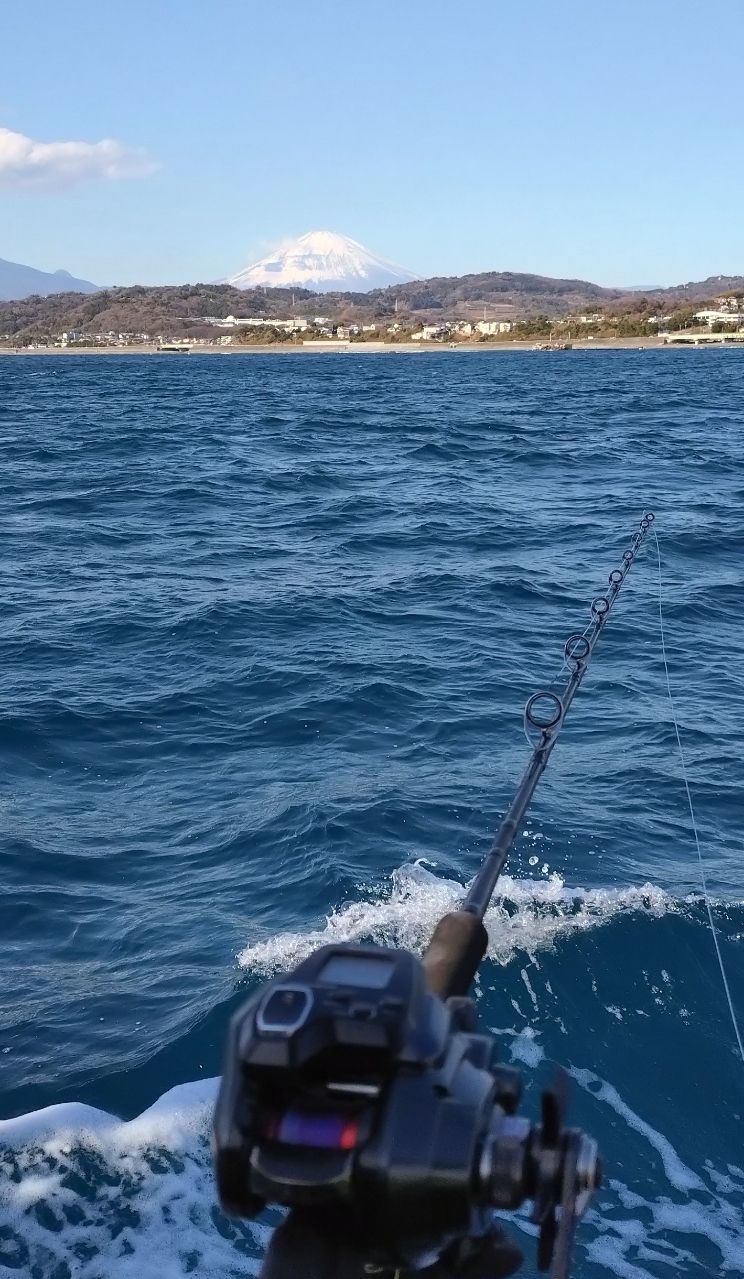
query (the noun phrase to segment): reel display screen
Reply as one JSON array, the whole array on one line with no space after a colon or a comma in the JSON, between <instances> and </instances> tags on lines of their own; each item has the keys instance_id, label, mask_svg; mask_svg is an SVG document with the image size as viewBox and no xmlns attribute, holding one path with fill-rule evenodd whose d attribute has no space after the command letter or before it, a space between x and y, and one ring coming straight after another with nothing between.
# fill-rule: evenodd
<instances>
[{"instance_id":1,"label":"reel display screen","mask_svg":"<svg viewBox=\"0 0 744 1279\"><path fill-rule=\"evenodd\" d=\"M395 966L391 960L382 956L378 959L367 956L355 956L351 954L338 954L330 957L318 975L318 980L324 983L380 990L388 985Z\"/></svg>"}]
</instances>

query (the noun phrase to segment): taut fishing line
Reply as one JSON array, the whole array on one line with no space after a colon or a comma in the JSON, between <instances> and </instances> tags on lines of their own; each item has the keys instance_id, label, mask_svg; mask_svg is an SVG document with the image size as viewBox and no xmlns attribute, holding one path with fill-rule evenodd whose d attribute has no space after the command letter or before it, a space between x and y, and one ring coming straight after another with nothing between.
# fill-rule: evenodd
<instances>
[{"instance_id":1,"label":"taut fishing line","mask_svg":"<svg viewBox=\"0 0 744 1279\"><path fill-rule=\"evenodd\" d=\"M663 585L660 546L652 512L647 512L627 551L623 555L622 569L613 571L609 578L610 590L606 596L595 599L592 604L592 618L583 631L572 634L565 645L563 665L548 687L531 698L527 705L524 718L524 732L529 746L535 748L535 730L545 742L545 729L556 731L561 725L567 704L572 698L577 670L580 678L616 595L636 556L647 532L653 532L656 547L658 574L658 603L661 649L667 689L679 755L681 773L687 800L698 861L703 896L733 1030L741 1059L744 1064L744 1044L737 1019L713 914L700 841L672 690L666 648L663 612ZM549 717L549 724L541 723L537 712L547 708ZM569 676L566 690L560 687L567 669ZM566 700L566 694L570 689L570 697Z\"/></svg>"},{"instance_id":2,"label":"taut fishing line","mask_svg":"<svg viewBox=\"0 0 744 1279\"><path fill-rule=\"evenodd\" d=\"M671 685L666 649L662 601L663 591L660 545L656 529L652 528L656 546L658 573L658 602L661 648L668 695L679 754L681 772L687 799L699 866L702 889L709 923L738 1050L744 1064L744 1049L715 924L707 884L707 880L684 754Z\"/></svg>"}]
</instances>

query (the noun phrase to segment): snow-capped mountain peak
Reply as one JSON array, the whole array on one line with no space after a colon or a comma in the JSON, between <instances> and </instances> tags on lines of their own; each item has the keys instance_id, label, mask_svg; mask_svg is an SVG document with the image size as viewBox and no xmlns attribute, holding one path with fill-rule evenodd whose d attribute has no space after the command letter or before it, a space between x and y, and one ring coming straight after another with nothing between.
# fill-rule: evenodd
<instances>
[{"instance_id":1,"label":"snow-capped mountain peak","mask_svg":"<svg viewBox=\"0 0 744 1279\"><path fill-rule=\"evenodd\" d=\"M399 266L375 255L351 238L328 231L313 231L302 236L228 278L225 282L243 290L258 286L281 287L301 287L320 292L343 291L365 292L372 289L401 283L415 278L412 274Z\"/></svg>"}]
</instances>

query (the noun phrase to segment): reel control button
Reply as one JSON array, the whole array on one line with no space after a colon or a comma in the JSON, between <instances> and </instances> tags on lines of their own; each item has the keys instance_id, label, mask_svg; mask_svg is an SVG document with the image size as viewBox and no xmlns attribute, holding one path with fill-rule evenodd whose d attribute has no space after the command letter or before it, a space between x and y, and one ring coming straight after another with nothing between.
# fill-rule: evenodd
<instances>
[{"instance_id":1,"label":"reel control button","mask_svg":"<svg viewBox=\"0 0 744 1279\"><path fill-rule=\"evenodd\" d=\"M256 1027L259 1032L291 1035L303 1025L308 1018L313 1002L312 990L304 986L291 986L287 985L275 989L269 993L259 1008L256 1018Z\"/></svg>"}]
</instances>

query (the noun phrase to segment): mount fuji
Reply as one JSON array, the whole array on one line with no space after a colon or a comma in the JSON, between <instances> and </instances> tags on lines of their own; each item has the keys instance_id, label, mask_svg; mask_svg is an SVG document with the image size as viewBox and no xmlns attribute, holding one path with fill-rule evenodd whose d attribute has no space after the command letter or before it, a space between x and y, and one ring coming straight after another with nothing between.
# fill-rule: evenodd
<instances>
[{"instance_id":1,"label":"mount fuji","mask_svg":"<svg viewBox=\"0 0 744 1279\"><path fill-rule=\"evenodd\" d=\"M284 287L301 287L320 292L361 292L406 282L415 278L411 272L375 255L351 238L327 231L313 231L302 236L228 278L223 282L241 289L249 289L257 286Z\"/></svg>"}]
</instances>

